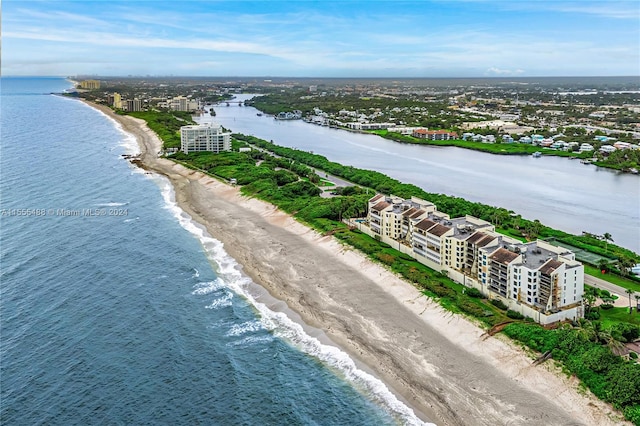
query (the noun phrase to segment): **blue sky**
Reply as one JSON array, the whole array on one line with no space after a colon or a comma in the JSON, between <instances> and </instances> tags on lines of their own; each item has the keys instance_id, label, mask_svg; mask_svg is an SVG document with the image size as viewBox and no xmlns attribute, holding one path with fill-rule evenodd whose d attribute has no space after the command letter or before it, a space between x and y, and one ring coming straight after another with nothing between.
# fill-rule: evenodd
<instances>
[{"instance_id":1,"label":"blue sky","mask_svg":"<svg viewBox=\"0 0 640 426\"><path fill-rule=\"evenodd\" d=\"M4 0L2 6L2 75L114 75L364 77L574 76L640 75L640 1L503 1L481 0L437 1L225 1L187 0L167 2L154 0L102 1Z\"/></svg>"}]
</instances>

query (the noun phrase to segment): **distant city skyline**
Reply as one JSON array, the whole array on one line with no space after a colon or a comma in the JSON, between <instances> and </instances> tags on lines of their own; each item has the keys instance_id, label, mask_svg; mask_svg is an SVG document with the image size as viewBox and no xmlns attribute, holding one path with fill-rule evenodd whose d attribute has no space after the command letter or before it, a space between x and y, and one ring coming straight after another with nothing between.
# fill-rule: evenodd
<instances>
[{"instance_id":1,"label":"distant city skyline","mask_svg":"<svg viewBox=\"0 0 640 426\"><path fill-rule=\"evenodd\" d=\"M190 1L174 2L152 1L31 1L5 0L3 4L2 31L2 76L57 76L80 75L120 76L132 75L177 76L395 77L400 78L427 77L640 76L640 3L636 1L504 1L482 0L434 1Z\"/></svg>"}]
</instances>

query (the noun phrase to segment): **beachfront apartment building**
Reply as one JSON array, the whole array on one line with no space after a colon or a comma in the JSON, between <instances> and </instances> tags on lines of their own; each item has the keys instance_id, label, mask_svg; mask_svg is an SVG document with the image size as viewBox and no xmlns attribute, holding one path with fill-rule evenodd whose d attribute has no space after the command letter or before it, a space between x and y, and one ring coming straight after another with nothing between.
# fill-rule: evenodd
<instances>
[{"instance_id":1,"label":"beachfront apartment building","mask_svg":"<svg viewBox=\"0 0 640 426\"><path fill-rule=\"evenodd\" d=\"M111 101L110 103L114 108L118 109L122 109L123 104L121 95L119 93L115 92L107 98L109 99L107 100Z\"/></svg>"},{"instance_id":2,"label":"beachfront apartment building","mask_svg":"<svg viewBox=\"0 0 640 426\"><path fill-rule=\"evenodd\" d=\"M124 109L129 112L133 112L142 111L142 103L140 99L134 98L136 99L132 99L126 100L126 104L126 108L123 108ZM125 105L125 104L121 105L124 107Z\"/></svg>"},{"instance_id":3,"label":"beachfront apartment building","mask_svg":"<svg viewBox=\"0 0 640 426\"><path fill-rule=\"evenodd\" d=\"M526 243L498 233L492 223L470 216L452 218L436 209L435 204L413 197L409 201L398 197L379 194L368 200L368 212L366 220L353 223L362 231L409 255L432 269L445 273L454 280L468 287L475 287L487 297L500 300L511 309L531 318L542 324L546 324L567 319L575 320L583 316L582 297L584 290L584 268L571 251L539 240Z\"/></svg>"},{"instance_id":4,"label":"beachfront apartment building","mask_svg":"<svg viewBox=\"0 0 640 426\"><path fill-rule=\"evenodd\" d=\"M211 123L205 123L207 124L182 126L180 129L181 139L181 151L187 154L191 152L198 152L205 151L217 153L231 150L231 133L223 130L222 126Z\"/></svg>"},{"instance_id":5,"label":"beachfront apartment building","mask_svg":"<svg viewBox=\"0 0 640 426\"><path fill-rule=\"evenodd\" d=\"M100 88L100 81L98 80L91 79L87 80L84 80L80 82L80 88L83 89L91 90L95 90Z\"/></svg>"}]
</instances>

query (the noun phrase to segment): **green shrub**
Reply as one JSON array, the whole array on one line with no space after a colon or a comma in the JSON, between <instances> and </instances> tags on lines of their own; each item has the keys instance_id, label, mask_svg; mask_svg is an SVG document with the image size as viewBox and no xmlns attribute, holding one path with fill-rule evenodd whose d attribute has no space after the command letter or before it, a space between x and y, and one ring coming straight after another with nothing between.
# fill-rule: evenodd
<instances>
[{"instance_id":1,"label":"green shrub","mask_svg":"<svg viewBox=\"0 0 640 426\"><path fill-rule=\"evenodd\" d=\"M507 314L506 312L507 317L514 319L520 320L524 319L524 316L518 312L511 310L507 310Z\"/></svg>"},{"instance_id":2,"label":"green shrub","mask_svg":"<svg viewBox=\"0 0 640 426\"><path fill-rule=\"evenodd\" d=\"M469 288L465 290L465 294L470 297L475 298L482 298L483 296L481 292L478 289L474 288Z\"/></svg>"},{"instance_id":3,"label":"green shrub","mask_svg":"<svg viewBox=\"0 0 640 426\"><path fill-rule=\"evenodd\" d=\"M496 299L492 299L490 303L502 310L507 310L508 306L501 301L502 300Z\"/></svg>"},{"instance_id":4,"label":"green shrub","mask_svg":"<svg viewBox=\"0 0 640 426\"><path fill-rule=\"evenodd\" d=\"M376 256L380 261L388 265L392 265L395 261L395 257L389 254L383 253L380 253L376 254Z\"/></svg>"},{"instance_id":5,"label":"green shrub","mask_svg":"<svg viewBox=\"0 0 640 426\"><path fill-rule=\"evenodd\" d=\"M640 337L640 326L628 323L620 323L616 323L616 324L612 326L611 331L611 335L617 340L627 342L631 342Z\"/></svg>"},{"instance_id":6,"label":"green shrub","mask_svg":"<svg viewBox=\"0 0 640 426\"><path fill-rule=\"evenodd\" d=\"M484 313L485 310L482 307L475 303L469 298L463 296L458 299L458 305L462 311L470 314L474 316L479 317L485 316Z\"/></svg>"},{"instance_id":7,"label":"green shrub","mask_svg":"<svg viewBox=\"0 0 640 426\"><path fill-rule=\"evenodd\" d=\"M635 405L633 406L629 406L625 408L624 413L626 419L630 421L634 424L636 425L640 425L640 405Z\"/></svg>"},{"instance_id":8,"label":"green shrub","mask_svg":"<svg viewBox=\"0 0 640 426\"><path fill-rule=\"evenodd\" d=\"M613 308L615 306L612 304L607 303L605 304L601 304L599 307L604 310L608 310Z\"/></svg>"},{"instance_id":9,"label":"green shrub","mask_svg":"<svg viewBox=\"0 0 640 426\"><path fill-rule=\"evenodd\" d=\"M560 335L554 330L547 330L536 324L514 323L509 325L504 329L504 333L511 338L520 341L536 351L543 352L550 350L557 347Z\"/></svg>"},{"instance_id":10,"label":"green shrub","mask_svg":"<svg viewBox=\"0 0 640 426\"><path fill-rule=\"evenodd\" d=\"M629 353L629 357L632 359L638 359L638 355L637 353L632 351L632 352Z\"/></svg>"},{"instance_id":11,"label":"green shrub","mask_svg":"<svg viewBox=\"0 0 640 426\"><path fill-rule=\"evenodd\" d=\"M591 309L588 313L585 314L585 319L592 320L598 320L600 319L600 315L599 311Z\"/></svg>"},{"instance_id":12,"label":"green shrub","mask_svg":"<svg viewBox=\"0 0 640 426\"><path fill-rule=\"evenodd\" d=\"M438 284L430 286L430 290L434 292L437 296L442 297L451 297L455 295L455 291L452 289L448 287L446 287L440 284Z\"/></svg>"}]
</instances>

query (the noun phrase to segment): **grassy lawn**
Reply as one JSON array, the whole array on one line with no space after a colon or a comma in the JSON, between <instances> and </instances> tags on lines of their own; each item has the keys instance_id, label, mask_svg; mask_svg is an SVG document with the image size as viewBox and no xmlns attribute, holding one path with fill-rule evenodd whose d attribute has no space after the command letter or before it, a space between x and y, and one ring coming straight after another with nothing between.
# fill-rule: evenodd
<instances>
[{"instance_id":1,"label":"grassy lawn","mask_svg":"<svg viewBox=\"0 0 640 426\"><path fill-rule=\"evenodd\" d=\"M601 274L600 270L598 268L585 264L584 266L585 274L587 274L611 283L627 289L630 289L640 294L640 283L636 282L614 274L609 273L605 274Z\"/></svg>"},{"instance_id":2,"label":"grassy lawn","mask_svg":"<svg viewBox=\"0 0 640 426\"><path fill-rule=\"evenodd\" d=\"M319 184L318 185L318 186L325 187L331 187L336 185L332 182L325 179L321 179Z\"/></svg>"},{"instance_id":3,"label":"grassy lawn","mask_svg":"<svg viewBox=\"0 0 640 426\"><path fill-rule=\"evenodd\" d=\"M604 327L608 328L613 325L620 322L625 322L633 324L640 326L640 314L634 309L632 314L629 314L628 306L624 308L620 307L618 308L613 308L608 310L600 309L600 319L602 322ZM631 302L635 304L635 299Z\"/></svg>"}]
</instances>

